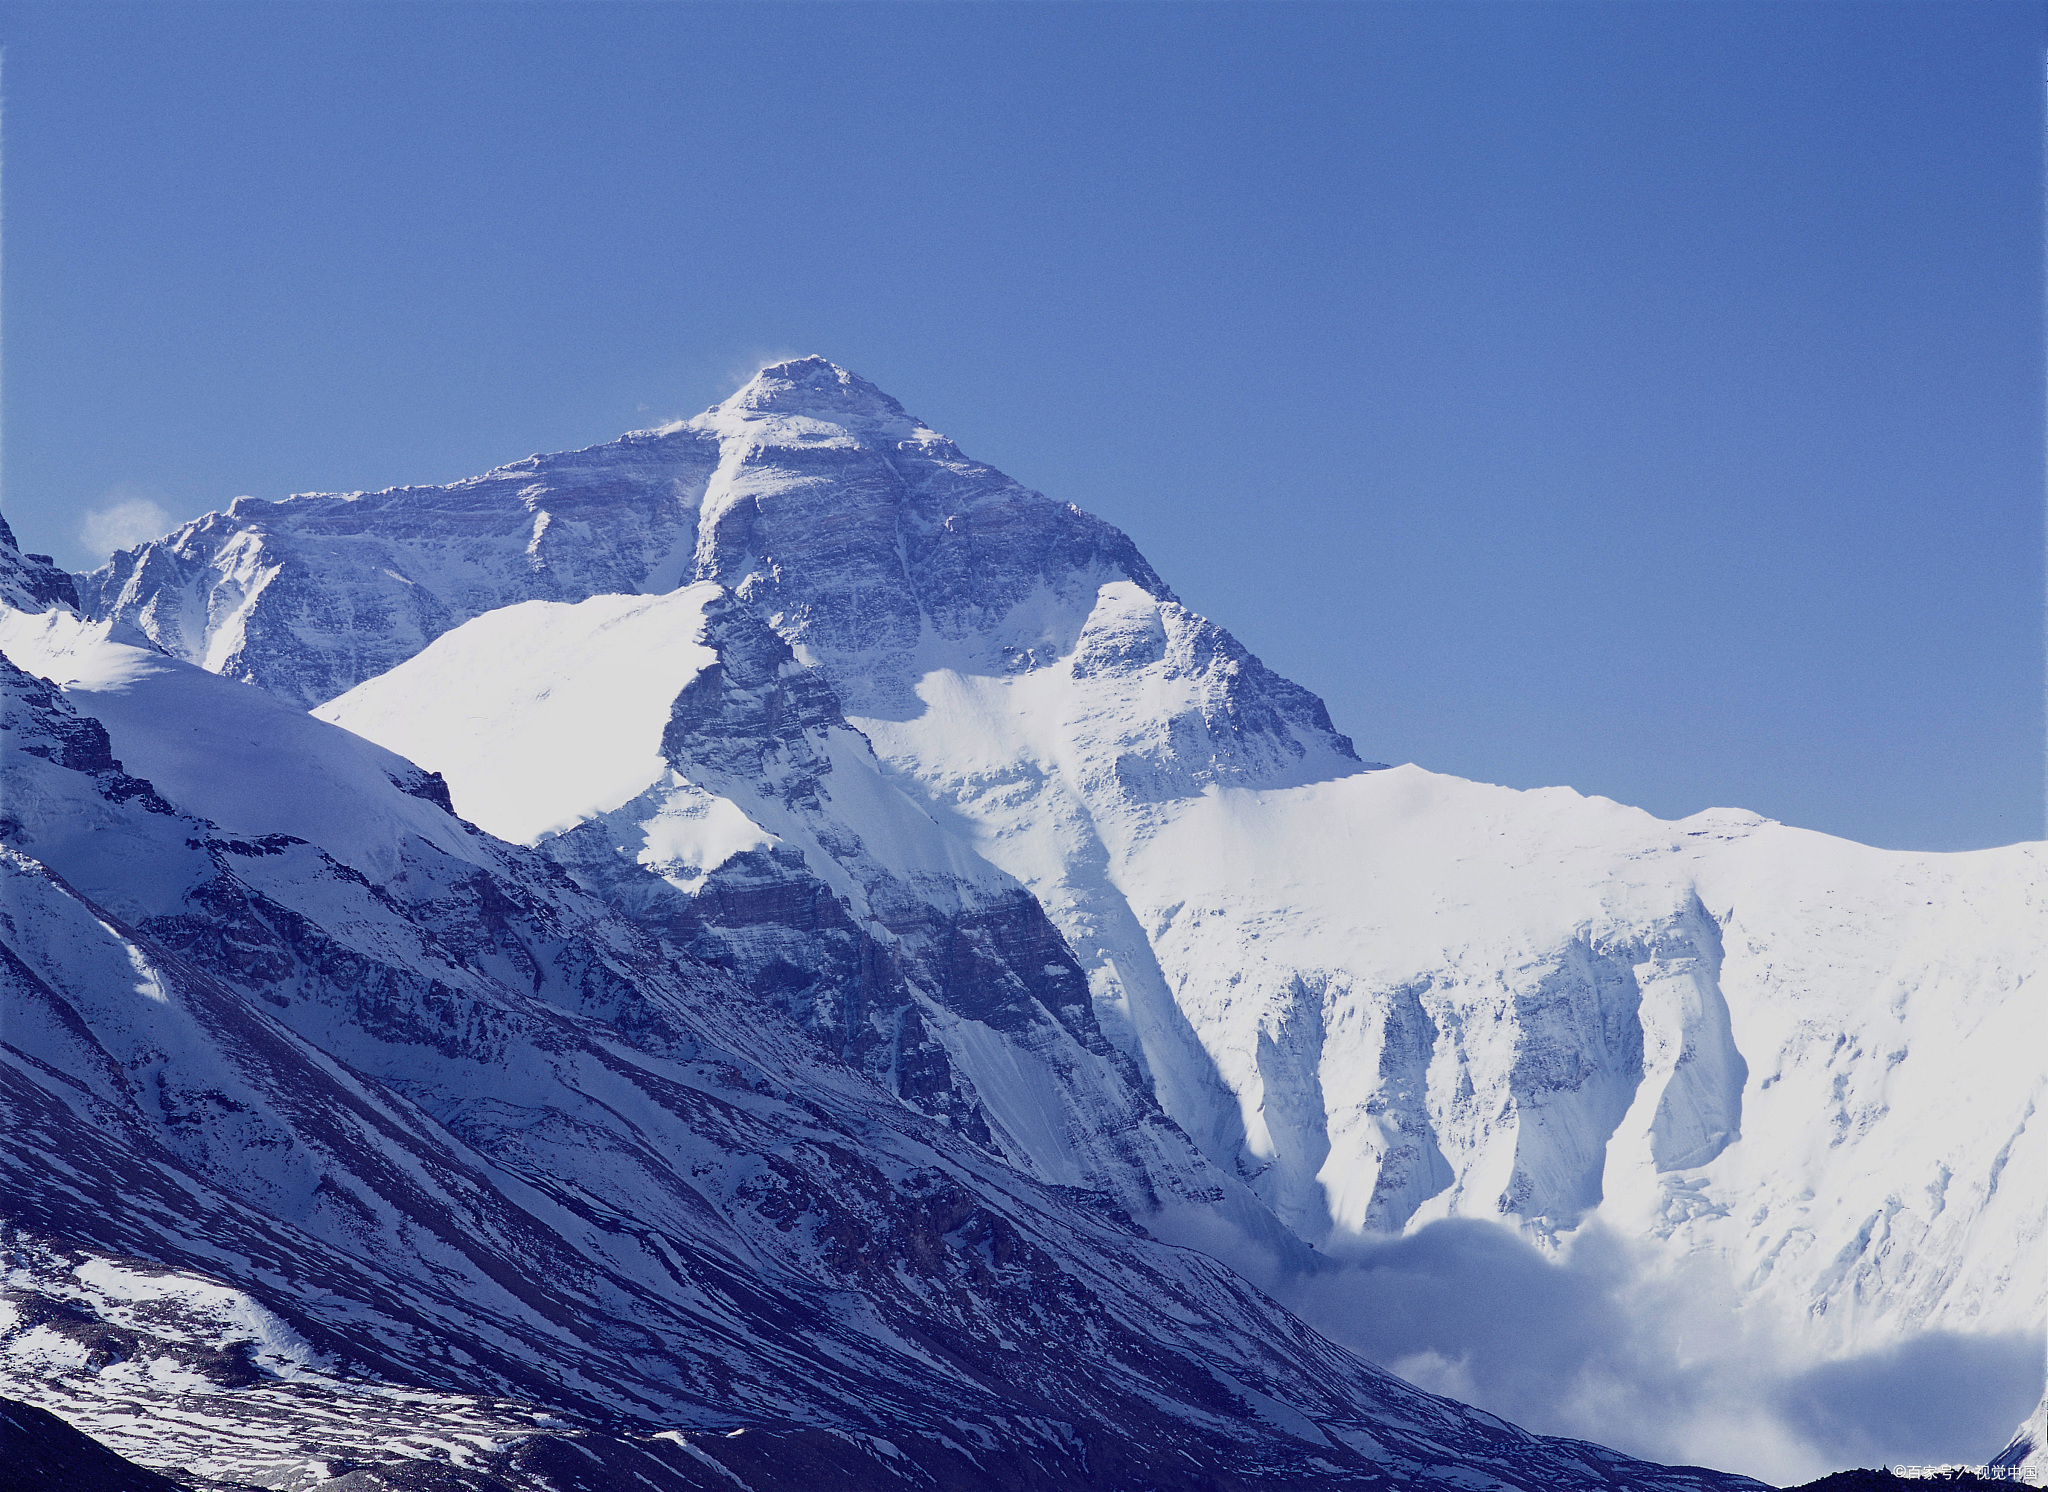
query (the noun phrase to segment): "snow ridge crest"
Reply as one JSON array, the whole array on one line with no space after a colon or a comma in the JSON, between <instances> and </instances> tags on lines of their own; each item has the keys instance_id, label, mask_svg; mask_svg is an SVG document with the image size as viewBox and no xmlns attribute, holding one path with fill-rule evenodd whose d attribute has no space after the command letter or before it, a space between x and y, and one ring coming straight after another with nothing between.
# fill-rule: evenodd
<instances>
[{"instance_id":1,"label":"snow ridge crest","mask_svg":"<svg viewBox=\"0 0 2048 1492\"><path fill-rule=\"evenodd\" d=\"M873 384L821 356L813 355L768 365L718 408L724 411L806 415L864 420L910 418L900 403Z\"/></svg>"}]
</instances>

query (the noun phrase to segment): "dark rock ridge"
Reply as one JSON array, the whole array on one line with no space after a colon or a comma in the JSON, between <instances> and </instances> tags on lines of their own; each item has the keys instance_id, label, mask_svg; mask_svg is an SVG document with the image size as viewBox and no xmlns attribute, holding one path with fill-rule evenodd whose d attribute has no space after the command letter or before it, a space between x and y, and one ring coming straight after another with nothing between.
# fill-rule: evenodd
<instances>
[{"instance_id":1,"label":"dark rock ridge","mask_svg":"<svg viewBox=\"0 0 2048 1492\"><path fill-rule=\"evenodd\" d=\"M43 1409L0 1396L0 1492L177 1492L178 1483L126 1460Z\"/></svg>"},{"instance_id":2,"label":"dark rock ridge","mask_svg":"<svg viewBox=\"0 0 2048 1492\"><path fill-rule=\"evenodd\" d=\"M49 555L23 554L9 526L0 517L0 603L25 612L40 612L52 606L61 605L74 609L80 604L74 577L56 568Z\"/></svg>"},{"instance_id":3,"label":"dark rock ridge","mask_svg":"<svg viewBox=\"0 0 2048 1492\"><path fill-rule=\"evenodd\" d=\"M797 662L789 645L729 593L706 608L703 640L719 657L675 699L660 745L664 762L700 789L729 797L764 790L793 817L817 823L817 842L830 864L857 879L862 906L858 913L788 845L766 846L734 855L712 870L698 889L686 893L616 853L614 820L634 818L635 806L542 841L541 848L580 881L707 963L730 970L875 1082L1026 1171L1033 1157L1003 1143L1001 1125L927 1023L938 1011L971 1021L1025 1050L1048 1054L1070 1045L1110 1068L1119 1093L1102 1122L1114 1129L1172 1129L1126 1057L1106 1041L1096 1021L1085 975L1035 899L1016 882L972 886L939 875L901 875L871 856L855 830L834 816L824 791L834 770L829 736L854 737L829 682ZM1125 1168L1100 1182L1122 1203L1147 1212L1161 1204L1144 1156L1127 1152Z\"/></svg>"}]
</instances>

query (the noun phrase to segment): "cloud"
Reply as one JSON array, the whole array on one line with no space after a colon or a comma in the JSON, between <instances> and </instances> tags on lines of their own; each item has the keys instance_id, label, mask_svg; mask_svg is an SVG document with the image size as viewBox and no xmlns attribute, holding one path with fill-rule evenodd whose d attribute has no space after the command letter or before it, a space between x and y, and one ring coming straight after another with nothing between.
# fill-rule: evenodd
<instances>
[{"instance_id":1,"label":"cloud","mask_svg":"<svg viewBox=\"0 0 2048 1492\"><path fill-rule=\"evenodd\" d=\"M1984 1461L1999 1451L2042 1394L2043 1341L2037 1329L1995 1334L1926 1333L1859 1356L1832 1359L1743 1300L1723 1268L1703 1258L1674 1273L1647 1248L1589 1223L1553 1260L1508 1228L1478 1220L1450 1220L1302 1268L1241 1251L1234 1262L1322 1332L1424 1388L1477 1405L1536 1432L1595 1440L1652 1460L1740 1471L1781 1486L1849 1467Z\"/></svg>"},{"instance_id":2,"label":"cloud","mask_svg":"<svg viewBox=\"0 0 2048 1492\"><path fill-rule=\"evenodd\" d=\"M1786 1384L1781 1409L1788 1422L1800 1426L1822 1444L1869 1447L1862 1454L1901 1463L1938 1464L1961 1459L1982 1460L2002 1448L2021 1416L2034 1406L2030 1401L2016 1414L2007 1410L2008 1396L1999 1390L2008 1379L2039 1378L2042 1357L2038 1339L2029 1334L1987 1339L1931 1333L1883 1351L1814 1367ZM1994 1401L2003 1420L1989 1443L1984 1438L1989 1408L1986 1399Z\"/></svg>"},{"instance_id":3,"label":"cloud","mask_svg":"<svg viewBox=\"0 0 2048 1492\"><path fill-rule=\"evenodd\" d=\"M105 494L101 501L83 515L78 528L78 539L96 559L160 536L172 526L172 516L159 502L133 489L117 487Z\"/></svg>"}]
</instances>

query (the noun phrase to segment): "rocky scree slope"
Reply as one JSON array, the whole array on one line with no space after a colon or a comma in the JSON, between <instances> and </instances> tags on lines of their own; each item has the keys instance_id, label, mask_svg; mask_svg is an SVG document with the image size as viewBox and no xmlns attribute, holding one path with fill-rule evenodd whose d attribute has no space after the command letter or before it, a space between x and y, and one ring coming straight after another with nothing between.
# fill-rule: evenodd
<instances>
[{"instance_id":1,"label":"rocky scree slope","mask_svg":"<svg viewBox=\"0 0 2048 1492\"><path fill-rule=\"evenodd\" d=\"M188 1478L281 1486L608 1487L1181 1487L1408 1485L1697 1488L1740 1480L1647 1466L1586 1445L1541 1439L1404 1385L1329 1344L1204 1255L1158 1244L1113 1208L1032 1179L875 1086L738 983L593 898L547 857L489 838L454 816L436 776L258 690L108 636L61 604L0 611L0 998L1 1206L0 1370L7 1395L61 1415L132 1460ZM0 580L33 579L34 563L0 545Z\"/></svg>"}]
</instances>

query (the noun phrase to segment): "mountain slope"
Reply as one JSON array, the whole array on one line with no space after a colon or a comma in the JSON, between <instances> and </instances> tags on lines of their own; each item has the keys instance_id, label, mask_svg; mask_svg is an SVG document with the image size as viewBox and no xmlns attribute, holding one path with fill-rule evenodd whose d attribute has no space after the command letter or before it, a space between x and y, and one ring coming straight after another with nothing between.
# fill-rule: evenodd
<instances>
[{"instance_id":1,"label":"mountain slope","mask_svg":"<svg viewBox=\"0 0 2048 1492\"><path fill-rule=\"evenodd\" d=\"M319 716L441 765L459 789L455 810L505 838L536 844L586 885L698 954L733 970L889 1090L1042 1180L1105 1193L1134 1214L1223 1210L1248 1232L1277 1232L1244 1188L1208 1165L1153 1101L1135 1067L1099 1031L1084 976L1035 899L946 831L886 778L865 739L847 725L831 688L722 587L703 582L666 596L521 603L467 623L403 666L320 708Z\"/></svg>"},{"instance_id":2,"label":"mountain slope","mask_svg":"<svg viewBox=\"0 0 2048 1492\"><path fill-rule=\"evenodd\" d=\"M0 1463L7 1467L11 1492L166 1492L175 1492L176 1484L120 1458L48 1412L16 1401L0 1399Z\"/></svg>"},{"instance_id":3,"label":"mountain slope","mask_svg":"<svg viewBox=\"0 0 2048 1492\"><path fill-rule=\"evenodd\" d=\"M1026 1177L862 1079L737 984L594 901L545 858L484 836L443 808L434 778L255 689L103 636L60 607L0 614L6 844L0 879L6 1125L0 1128L9 1300L0 1353L10 1395L61 1412L123 1454L161 1466L170 1450L208 1476L323 1476L359 1457L435 1462L442 1486L513 1470L534 1488L591 1485L545 1467L555 1439L615 1468L605 1486L781 1485L798 1478L851 1487L1361 1486L1449 1479L1470 1487L1734 1485L1532 1436L1404 1385L1327 1343L1206 1256L1158 1244L1112 1209ZM170 1437L134 1417L138 1401L176 1418Z\"/></svg>"},{"instance_id":4,"label":"mountain slope","mask_svg":"<svg viewBox=\"0 0 2048 1492\"><path fill-rule=\"evenodd\" d=\"M890 785L974 860L1029 889L1087 980L1096 1029L1214 1167L1253 1192L1302 1240L1336 1252L1446 1217L1504 1218L1548 1244L1597 1222L1658 1241L1673 1266L1703 1253L1722 1260L1757 1306L1821 1351L1865 1350L1929 1329L2029 1328L2048 1306L2038 979L2048 961L2041 848L1904 856L1805 834L1731 810L1673 824L1561 789L1514 793L1405 768L1374 772L1315 701L1186 609L1121 534L964 456L872 386L818 358L769 367L718 409L590 451L517 463L469 484L236 506L79 581L87 606L109 622L308 703L377 678L336 708L397 741L430 719L446 674L424 643L492 607L713 583L789 648L747 688L760 698L828 693ZM937 893L916 890L927 850L859 829L860 854L808 829L801 867L772 860L790 845L762 807L784 780L762 713L721 706L694 740L663 736L683 808L778 845L694 841L671 882L641 869L639 848L668 800L579 819L578 875L660 925L716 924L723 957L758 983L781 947L803 1000L857 987L869 948L890 942L854 887L881 877L929 896L939 917L980 868ZM829 957L822 942L721 907L800 900L817 881L855 929ZM477 787L476 763L447 758L458 794ZM581 634L589 658L612 656L596 630Z\"/></svg>"},{"instance_id":5,"label":"mountain slope","mask_svg":"<svg viewBox=\"0 0 2048 1492\"><path fill-rule=\"evenodd\" d=\"M2029 1479L2037 1483L2048 1478L2048 1395L2044 1395L2043 1401L2019 1427L2012 1440L1990 1463L1992 1467L2018 1479Z\"/></svg>"}]
</instances>

